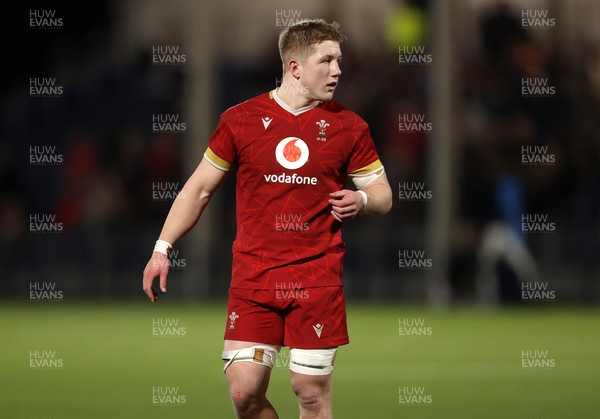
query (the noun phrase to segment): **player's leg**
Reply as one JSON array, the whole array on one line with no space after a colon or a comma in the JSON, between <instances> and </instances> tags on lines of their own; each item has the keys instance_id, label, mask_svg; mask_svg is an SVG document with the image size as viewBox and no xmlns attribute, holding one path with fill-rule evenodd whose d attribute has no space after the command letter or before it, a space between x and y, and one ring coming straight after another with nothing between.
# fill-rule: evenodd
<instances>
[{"instance_id":1,"label":"player's leg","mask_svg":"<svg viewBox=\"0 0 600 419\"><path fill-rule=\"evenodd\" d=\"M332 391L333 361L337 348L322 350L304 350L292 349L290 358L291 380L292 389L296 395L298 402L301 419L313 418L324 419L329 419L333 417L332 410L332 401L331 397Z\"/></svg>"},{"instance_id":2,"label":"player's leg","mask_svg":"<svg viewBox=\"0 0 600 419\"><path fill-rule=\"evenodd\" d=\"M300 418L332 418L332 383L333 367L338 346L349 343L346 321L345 302L341 287L306 288L300 295L304 298L296 297L291 310L285 317L285 345L290 346L290 364L292 388L297 397L300 411Z\"/></svg>"},{"instance_id":3,"label":"player's leg","mask_svg":"<svg viewBox=\"0 0 600 419\"><path fill-rule=\"evenodd\" d=\"M276 411L266 397L272 366L278 347L263 344L256 342L250 342L225 340L223 356L226 368L225 373L232 402L238 418L243 419L257 418L264 419L274 419L278 418Z\"/></svg>"},{"instance_id":4,"label":"player's leg","mask_svg":"<svg viewBox=\"0 0 600 419\"><path fill-rule=\"evenodd\" d=\"M225 363L224 368L230 395L238 418L242 419L251 418L269 419L278 417L276 411L266 397L271 371L276 356L283 342L283 319L276 309L270 308L271 292L240 289L229 289L228 312L226 323L224 350L222 356Z\"/></svg>"}]
</instances>

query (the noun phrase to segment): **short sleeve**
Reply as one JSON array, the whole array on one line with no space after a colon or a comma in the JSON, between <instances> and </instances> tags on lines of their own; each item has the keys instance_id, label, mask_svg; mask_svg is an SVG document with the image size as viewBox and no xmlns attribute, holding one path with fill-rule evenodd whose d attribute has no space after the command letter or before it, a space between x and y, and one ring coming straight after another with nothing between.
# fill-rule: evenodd
<instances>
[{"instance_id":1,"label":"short sleeve","mask_svg":"<svg viewBox=\"0 0 600 419\"><path fill-rule=\"evenodd\" d=\"M366 122L355 114L355 120L351 132L352 140L354 144L349 158L348 171L348 176L366 176L381 170L383 167L373 141L370 134L369 128Z\"/></svg>"},{"instance_id":2,"label":"short sleeve","mask_svg":"<svg viewBox=\"0 0 600 419\"><path fill-rule=\"evenodd\" d=\"M229 171L237 161L237 155L234 138L233 134L234 130L232 126L235 122L229 113L232 111L228 111L220 116L218 125L209 141L208 147L204 154L204 156L212 165L221 170L225 171Z\"/></svg>"}]
</instances>

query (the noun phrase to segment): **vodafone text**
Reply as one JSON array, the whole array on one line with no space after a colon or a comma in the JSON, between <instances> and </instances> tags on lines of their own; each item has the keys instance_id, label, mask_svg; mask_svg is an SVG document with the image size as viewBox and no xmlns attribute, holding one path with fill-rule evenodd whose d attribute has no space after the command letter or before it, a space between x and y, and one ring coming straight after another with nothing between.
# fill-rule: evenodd
<instances>
[{"instance_id":1,"label":"vodafone text","mask_svg":"<svg viewBox=\"0 0 600 419\"><path fill-rule=\"evenodd\" d=\"M265 180L270 183L300 184L315 185L317 184L317 177L299 176L295 173L291 175L284 173L279 174L281 175L272 174L264 175Z\"/></svg>"}]
</instances>

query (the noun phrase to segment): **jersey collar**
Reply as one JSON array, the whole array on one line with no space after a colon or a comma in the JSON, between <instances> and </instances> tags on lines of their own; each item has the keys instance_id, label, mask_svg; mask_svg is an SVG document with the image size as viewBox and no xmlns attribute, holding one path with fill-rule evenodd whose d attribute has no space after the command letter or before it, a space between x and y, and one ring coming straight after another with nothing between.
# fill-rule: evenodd
<instances>
[{"instance_id":1,"label":"jersey collar","mask_svg":"<svg viewBox=\"0 0 600 419\"><path fill-rule=\"evenodd\" d=\"M278 105L288 112L296 116L297 116L305 112L310 110L316 106L321 102L319 101L314 101L308 105L297 109L294 109L289 106L279 97L277 93L277 89L271 90L271 95Z\"/></svg>"}]
</instances>

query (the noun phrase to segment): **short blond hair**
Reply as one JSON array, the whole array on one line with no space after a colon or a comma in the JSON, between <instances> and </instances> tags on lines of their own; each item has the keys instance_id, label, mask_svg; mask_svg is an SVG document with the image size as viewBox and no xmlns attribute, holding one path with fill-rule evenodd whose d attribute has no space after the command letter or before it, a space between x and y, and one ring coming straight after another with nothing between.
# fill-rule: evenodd
<instances>
[{"instance_id":1,"label":"short blond hair","mask_svg":"<svg viewBox=\"0 0 600 419\"><path fill-rule=\"evenodd\" d=\"M280 33L278 45L280 56L283 64L284 74L286 70L286 63L291 55L296 55L302 59L306 58L309 54L313 45L326 41L334 41L340 44L347 38L342 33L340 24L336 22L329 23L322 19L306 19L286 28Z\"/></svg>"}]
</instances>

